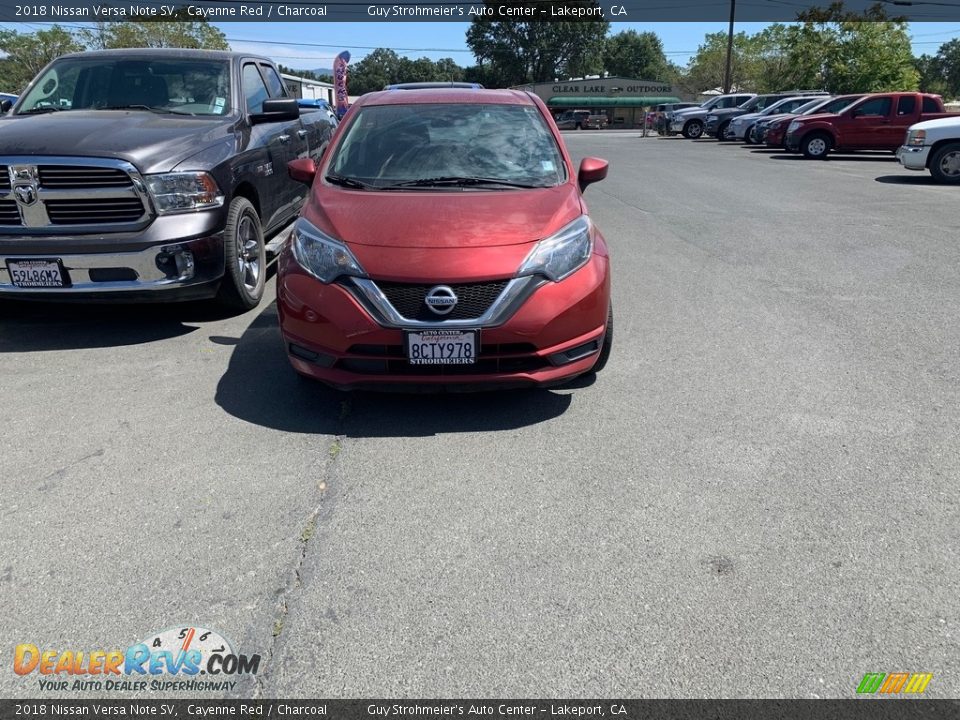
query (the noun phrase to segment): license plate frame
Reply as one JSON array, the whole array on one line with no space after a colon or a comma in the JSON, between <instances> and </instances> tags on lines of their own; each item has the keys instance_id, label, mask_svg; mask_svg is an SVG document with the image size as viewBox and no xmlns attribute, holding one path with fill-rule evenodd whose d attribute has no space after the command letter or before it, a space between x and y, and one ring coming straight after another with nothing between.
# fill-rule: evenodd
<instances>
[{"instance_id":1,"label":"license plate frame","mask_svg":"<svg viewBox=\"0 0 960 720\"><path fill-rule=\"evenodd\" d=\"M408 363L415 366L431 366L472 365L476 363L480 345L480 329L430 329L420 330L404 330L404 347Z\"/></svg>"},{"instance_id":2,"label":"license plate frame","mask_svg":"<svg viewBox=\"0 0 960 720\"><path fill-rule=\"evenodd\" d=\"M6 258L6 267L11 284L15 287L26 290L47 289L58 289L70 287L70 280L61 258ZM33 282L17 279L15 273L26 271L31 265L46 271L55 270L60 283L52 282Z\"/></svg>"}]
</instances>

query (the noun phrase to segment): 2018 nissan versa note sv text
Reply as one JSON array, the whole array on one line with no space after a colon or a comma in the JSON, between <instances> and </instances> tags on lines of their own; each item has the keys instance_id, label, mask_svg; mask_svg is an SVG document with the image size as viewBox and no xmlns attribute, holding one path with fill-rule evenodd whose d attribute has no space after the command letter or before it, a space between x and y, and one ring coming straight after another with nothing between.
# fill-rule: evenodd
<instances>
[{"instance_id":1,"label":"2018 nissan versa note sv text","mask_svg":"<svg viewBox=\"0 0 960 720\"><path fill-rule=\"evenodd\" d=\"M607 244L589 216L581 194L586 186L607 176L607 162L596 158L583 158L577 173L547 107L533 94L508 90L458 89L396 90L365 94L351 108L318 166L309 157L290 162L288 172L313 187L279 261L277 289L280 326L289 358L296 372L341 389L473 389L557 385L605 366L613 341Z\"/></svg>"}]
</instances>

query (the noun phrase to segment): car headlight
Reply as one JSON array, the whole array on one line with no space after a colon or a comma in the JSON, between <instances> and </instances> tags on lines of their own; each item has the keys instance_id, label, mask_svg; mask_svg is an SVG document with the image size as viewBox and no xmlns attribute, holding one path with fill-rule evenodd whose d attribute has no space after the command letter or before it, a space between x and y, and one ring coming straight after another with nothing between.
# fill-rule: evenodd
<instances>
[{"instance_id":1,"label":"car headlight","mask_svg":"<svg viewBox=\"0 0 960 720\"><path fill-rule=\"evenodd\" d=\"M339 277L345 275L359 277L366 277L366 273L348 248L341 242L325 234L305 219L301 218L296 221L293 231L291 247L297 263L310 274L325 284L329 284Z\"/></svg>"},{"instance_id":2,"label":"car headlight","mask_svg":"<svg viewBox=\"0 0 960 720\"><path fill-rule=\"evenodd\" d=\"M921 146L925 145L926 138L926 134L925 130L912 130L907 132L907 139L906 144L912 146Z\"/></svg>"},{"instance_id":3,"label":"car headlight","mask_svg":"<svg viewBox=\"0 0 960 720\"><path fill-rule=\"evenodd\" d=\"M586 264L592 251L592 226L588 216L582 215L553 235L539 242L525 259L518 272L518 276L541 274L555 282L559 282Z\"/></svg>"},{"instance_id":4,"label":"car headlight","mask_svg":"<svg viewBox=\"0 0 960 720\"><path fill-rule=\"evenodd\" d=\"M799 121L791 121L789 125L788 124L787 133L792 132L799 128L800 124Z\"/></svg>"},{"instance_id":5,"label":"car headlight","mask_svg":"<svg viewBox=\"0 0 960 720\"><path fill-rule=\"evenodd\" d=\"M713 122L717 121L718 117L719 116L713 115L709 115L707 116L706 117L706 121L709 122Z\"/></svg>"},{"instance_id":6,"label":"car headlight","mask_svg":"<svg viewBox=\"0 0 960 720\"><path fill-rule=\"evenodd\" d=\"M167 214L191 212L220 207L224 204L224 197L212 176L205 172L178 172L152 175L145 175L144 180L148 191L159 214Z\"/></svg>"}]
</instances>

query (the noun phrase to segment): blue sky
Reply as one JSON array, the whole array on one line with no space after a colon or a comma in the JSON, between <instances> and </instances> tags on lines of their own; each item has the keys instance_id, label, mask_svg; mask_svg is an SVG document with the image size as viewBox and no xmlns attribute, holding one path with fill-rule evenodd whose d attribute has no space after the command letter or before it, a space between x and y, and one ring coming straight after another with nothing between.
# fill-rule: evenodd
<instances>
[{"instance_id":1,"label":"blue sky","mask_svg":"<svg viewBox=\"0 0 960 720\"><path fill-rule=\"evenodd\" d=\"M335 56L343 49L351 51L352 62L358 61L373 48L386 47L394 49L402 55L414 58L425 56L435 60L444 57L451 57L462 66L473 64L474 60L465 43L465 33L470 23L427 22L423 23L388 22L332 23L293 22L289 23L215 23L227 36L233 49L266 55L285 65L300 69L330 67ZM726 23L612 23L612 32L630 29L655 31L661 38L669 59L683 66L709 32L726 31ZM941 43L960 36L960 23L910 23L914 54L935 53ZM51 23L19 23L4 25L20 32L28 32L46 27ZM737 23L736 30L755 34L769 23Z\"/></svg>"},{"instance_id":2,"label":"blue sky","mask_svg":"<svg viewBox=\"0 0 960 720\"><path fill-rule=\"evenodd\" d=\"M265 23L256 25L241 23L216 23L230 39L232 48L268 55L284 65L304 69L330 66L336 54L345 49L351 52L352 62L359 60L374 47L389 47L410 58L426 56L434 60L450 56L461 65L473 64L474 60L465 43L465 33L470 23L434 22L430 23L364 22L360 23ZM726 31L726 23L691 23L612 23L612 32L630 29L653 31L660 35L669 59L683 66L708 32ZM960 22L947 23L910 23L915 54L935 53L940 44L960 35ZM738 23L735 29L753 33L764 28L769 23ZM331 47L298 46L286 44L295 42L326 45ZM243 42L253 39L259 42Z\"/></svg>"}]
</instances>

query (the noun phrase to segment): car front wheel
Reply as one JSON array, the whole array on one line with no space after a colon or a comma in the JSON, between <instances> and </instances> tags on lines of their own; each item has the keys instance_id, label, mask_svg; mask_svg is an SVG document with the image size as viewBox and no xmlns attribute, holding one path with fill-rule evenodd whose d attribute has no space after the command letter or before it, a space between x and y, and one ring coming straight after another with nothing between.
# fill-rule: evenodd
<instances>
[{"instance_id":1,"label":"car front wheel","mask_svg":"<svg viewBox=\"0 0 960 720\"><path fill-rule=\"evenodd\" d=\"M932 177L939 182L954 184L960 183L960 143L951 143L938 148L929 161L929 170Z\"/></svg>"},{"instance_id":2,"label":"car front wheel","mask_svg":"<svg viewBox=\"0 0 960 720\"><path fill-rule=\"evenodd\" d=\"M807 136L801 141L800 148L804 156L809 159L825 159L830 151L831 143L829 136L822 133L814 133Z\"/></svg>"},{"instance_id":3,"label":"car front wheel","mask_svg":"<svg viewBox=\"0 0 960 720\"><path fill-rule=\"evenodd\" d=\"M592 373L599 373L605 366L609 359L612 348L614 323L613 322L613 310L611 302L608 312L607 326L602 345L597 360L592 369Z\"/></svg>"},{"instance_id":4,"label":"car front wheel","mask_svg":"<svg viewBox=\"0 0 960 720\"><path fill-rule=\"evenodd\" d=\"M266 275L266 252L260 219L253 205L246 198L237 197L230 203L224 234L225 271L218 298L221 303L234 309L247 310L257 307L263 295Z\"/></svg>"},{"instance_id":5,"label":"car front wheel","mask_svg":"<svg viewBox=\"0 0 960 720\"><path fill-rule=\"evenodd\" d=\"M703 133L704 127L703 122L696 120L691 120L684 127L682 133L687 139L697 139L701 137Z\"/></svg>"}]
</instances>

